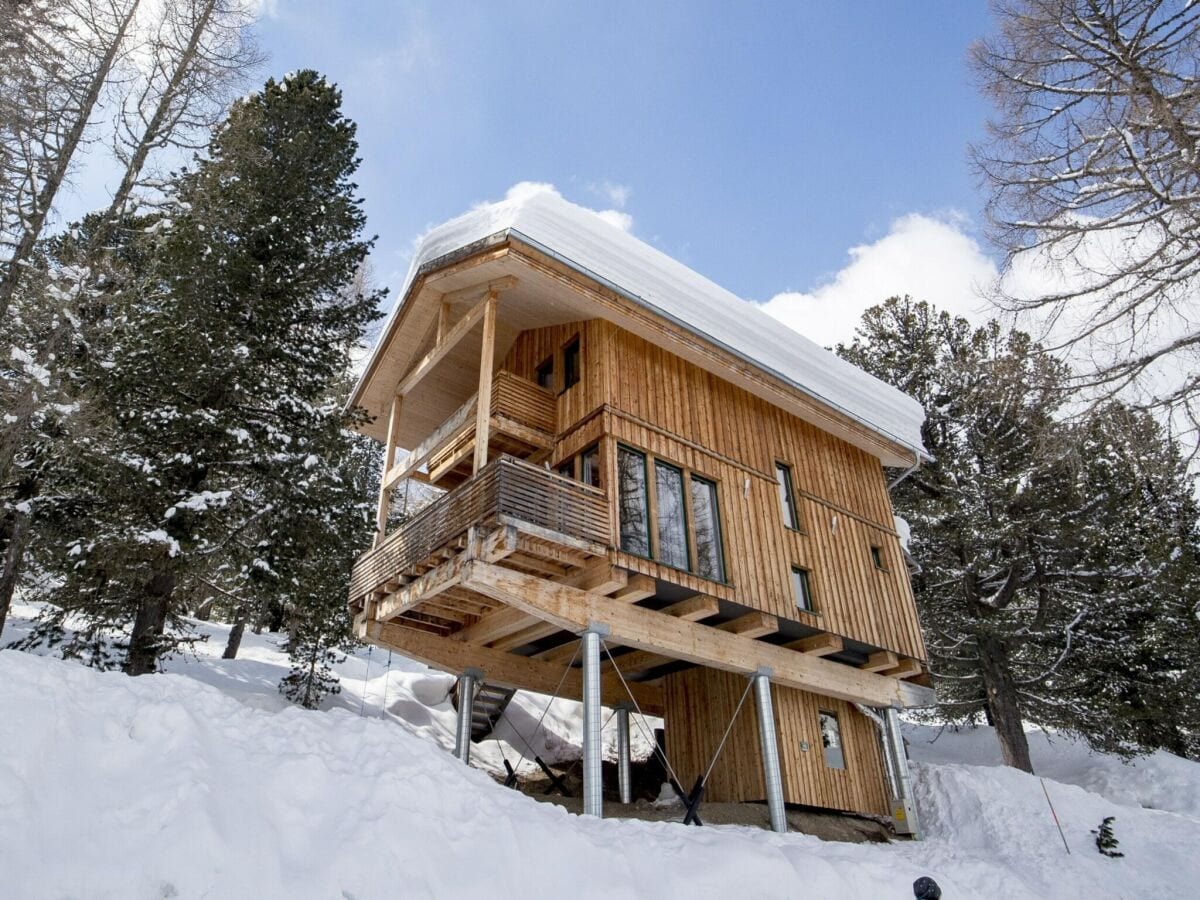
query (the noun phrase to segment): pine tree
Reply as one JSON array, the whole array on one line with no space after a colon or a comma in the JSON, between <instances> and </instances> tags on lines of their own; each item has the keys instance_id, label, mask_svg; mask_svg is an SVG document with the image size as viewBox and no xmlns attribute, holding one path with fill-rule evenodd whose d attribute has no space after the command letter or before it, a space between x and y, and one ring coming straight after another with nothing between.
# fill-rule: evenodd
<instances>
[{"instance_id":1,"label":"pine tree","mask_svg":"<svg viewBox=\"0 0 1200 900\"><path fill-rule=\"evenodd\" d=\"M305 70L236 103L205 158L178 180L171 216L140 232L140 248L152 265L113 299L111 340L92 364L91 404L106 425L96 453L80 458L90 468L97 501L90 507L86 531L62 559L64 606L100 623L131 628L124 666L132 675L155 670L159 658L179 644L180 615L214 588L252 595L281 578L274 561L297 510L310 515L301 498L316 480L336 480L339 464L328 435L344 425L343 409L329 397L377 306L378 296L344 291L371 248L360 236L364 219L351 177L357 165L354 126L340 113L340 93L315 73Z\"/></svg>"},{"instance_id":2,"label":"pine tree","mask_svg":"<svg viewBox=\"0 0 1200 900\"><path fill-rule=\"evenodd\" d=\"M1113 830L1114 816L1108 816L1103 819L1098 829L1092 830L1097 848L1100 854L1110 858L1123 858L1125 853L1118 851L1119 842Z\"/></svg>"},{"instance_id":3,"label":"pine tree","mask_svg":"<svg viewBox=\"0 0 1200 900\"><path fill-rule=\"evenodd\" d=\"M1067 372L1023 334L991 322L979 328L907 298L893 298L865 313L855 341L839 353L919 399L927 411L922 438L934 459L902 482L893 493L895 508L913 527L912 553L922 568L913 583L932 661L942 717L972 722L982 715L995 727L1006 764L1032 771L1023 725L1026 720L1081 735L1094 746L1130 754L1160 747L1186 751L1197 724L1194 677L1182 661L1196 652L1196 511L1182 459L1149 419L1112 405L1082 422L1071 422L1065 411Z\"/></svg>"}]
</instances>

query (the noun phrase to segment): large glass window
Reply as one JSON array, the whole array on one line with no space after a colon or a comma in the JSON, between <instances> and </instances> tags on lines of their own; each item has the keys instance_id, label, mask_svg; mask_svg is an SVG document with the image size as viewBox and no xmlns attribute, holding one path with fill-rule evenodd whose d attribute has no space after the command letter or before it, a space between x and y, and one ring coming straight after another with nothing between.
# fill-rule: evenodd
<instances>
[{"instance_id":1,"label":"large glass window","mask_svg":"<svg viewBox=\"0 0 1200 900\"><path fill-rule=\"evenodd\" d=\"M563 369L563 391L567 390L580 381L580 340L577 336L564 348Z\"/></svg>"},{"instance_id":2,"label":"large glass window","mask_svg":"<svg viewBox=\"0 0 1200 900\"><path fill-rule=\"evenodd\" d=\"M821 710L819 714L822 745L826 767L837 769L845 769L845 760L840 732L840 724L836 714Z\"/></svg>"},{"instance_id":3,"label":"large glass window","mask_svg":"<svg viewBox=\"0 0 1200 900\"><path fill-rule=\"evenodd\" d=\"M682 470L656 459L655 467L657 514L658 559L664 563L682 569L687 569L689 560L683 478Z\"/></svg>"},{"instance_id":4,"label":"large glass window","mask_svg":"<svg viewBox=\"0 0 1200 900\"><path fill-rule=\"evenodd\" d=\"M643 556L650 556L646 462L644 455L625 447L620 447L618 453L618 497L620 524L621 548L627 552Z\"/></svg>"},{"instance_id":5,"label":"large glass window","mask_svg":"<svg viewBox=\"0 0 1200 900\"><path fill-rule=\"evenodd\" d=\"M725 581L720 518L718 507L716 484L700 477L691 476L691 495L695 549L696 573L703 577L718 581Z\"/></svg>"},{"instance_id":6,"label":"large glass window","mask_svg":"<svg viewBox=\"0 0 1200 900\"><path fill-rule=\"evenodd\" d=\"M800 530L800 521L795 499L792 477L791 468L785 464L777 462L776 466L777 480L783 518L785 524L789 529Z\"/></svg>"}]
</instances>

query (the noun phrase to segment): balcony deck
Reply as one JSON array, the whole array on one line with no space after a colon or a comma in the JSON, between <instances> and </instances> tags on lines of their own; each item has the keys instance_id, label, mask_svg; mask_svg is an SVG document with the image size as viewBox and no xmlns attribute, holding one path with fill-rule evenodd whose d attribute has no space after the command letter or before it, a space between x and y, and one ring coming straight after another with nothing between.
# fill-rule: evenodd
<instances>
[{"instance_id":1,"label":"balcony deck","mask_svg":"<svg viewBox=\"0 0 1200 900\"><path fill-rule=\"evenodd\" d=\"M463 555L476 535L511 541L504 551L503 565L516 571L546 577L566 578L599 558L607 558L610 549L609 518L606 496L601 491L536 465L504 454L428 506L361 557L353 566L349 600L364 621L390 621L444 637L466 628L502 605L456 587L451 576L444 584L431 584L432 577L447 560L472 555L488 561L501 560L494 547L476 546Z\"/></svg>"}]
</instances>

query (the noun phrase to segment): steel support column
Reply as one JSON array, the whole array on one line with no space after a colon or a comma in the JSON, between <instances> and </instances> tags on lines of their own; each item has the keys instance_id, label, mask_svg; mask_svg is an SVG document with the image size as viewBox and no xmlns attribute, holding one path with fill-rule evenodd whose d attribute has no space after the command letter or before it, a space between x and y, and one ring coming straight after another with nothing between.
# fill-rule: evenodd
<instances>
[{"instance_id":1,"label":"steel support column","mask_svg":"<svg viewBox=\"0 0 1200 900\"><path fill-rule=\"evenodd\" d=\"M602 636L608 633L607 627L592 625L581 636L583 696L583 814L599 817L603 816L602 778L601 707L600 644Z\"/></svg>"},{"instance_id":2,"label":"steel support column","mask_svg":"<svg viewBox=\"0 0 1200 900\"><path fill-rule=\"evenodd\" d=\"M787 833L787 823L770 685L770 669L760 668L752 677L759 723L759 730L766 795L772 830L779 833Z\"/></svg>"},{"instance_id":3,"label":"steel support column","mask_svg":"<svg viewBox=\"0 0 1200 900\"><path fill-rule=\"evenodd\" d=\"M467 668L460 676L458 686L458 713L456 735L455 756L465 764L469 763L470 755L474 699L477 687L483 681L484 673L476 668Z\"/></svg>"},{"instance_id":4,"label":"steel support column","mask_svg":"<svg viewBox=\"0 0 1200 900\"><path fill-rule=\"evenodd\" d=\"M617 751L618 759L618 775L620 802L625 805L632 803L632 781L631 760L630 721L631 705L623 701L616 708L615 713L618 731Z\"/></svg>"},{"instance_id":5,"label":"steel support column","mask_svg":"<svg viewBox=\"0 0 1200 900\"><path fill-rule=\"evenodd\" d=\"M883 710L884 727L884 745L886 756L886 764L892 774L892 785L894 789L893 814L897 832L917 837L919 832L919 823L917 811L912 791L911 780L897 709L892 707Z\"/></svg>"}]
</instances>

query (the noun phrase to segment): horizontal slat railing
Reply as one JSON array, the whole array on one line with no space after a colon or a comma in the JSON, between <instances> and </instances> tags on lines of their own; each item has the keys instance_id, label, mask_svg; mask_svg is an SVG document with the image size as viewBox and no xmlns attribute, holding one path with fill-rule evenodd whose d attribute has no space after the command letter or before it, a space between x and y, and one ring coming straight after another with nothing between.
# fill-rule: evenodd
<instances>
[{"instance_id":1,"label":"horizontal slat railing","mask_svg":"<svg viewBox=\"0 0 1200 900\"><path fill-rule=\"evenodd\" d=\"M410 569L466 534L470 526L494 524L501 515L573 538L608 546L610 542L606 495L598 489L507 455L492 461L469 480L432 503L376 546L361 556L351 572L350 597L353 602Z\"/></svg>"}]
</instances>

